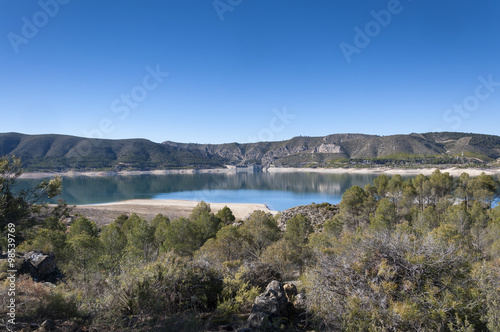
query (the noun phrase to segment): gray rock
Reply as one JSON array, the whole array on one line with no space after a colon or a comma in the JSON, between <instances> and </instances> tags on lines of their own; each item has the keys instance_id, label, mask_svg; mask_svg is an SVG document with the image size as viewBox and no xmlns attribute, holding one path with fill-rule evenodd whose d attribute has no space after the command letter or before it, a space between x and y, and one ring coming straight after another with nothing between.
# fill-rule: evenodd
<instances>
[{"instance_id":1,"label":"gray rock","mask_svg":"<svg viewBox=\"0 0 500 332\"><path fill-rule=\"evenodd\" d=\"M252 313L248 319L247 324L249 328L253 328L259 330L275 330L280 328L280 327L285 321L283 313L287 307L288 300L282 285L279 281L275 280L267 285L265 292L256 297L252 309Z\"/></svg>"},{"instance_id":2,"label":"gray rock","mask_svg":"<svg viewBox=\"0 0 500 332\"><path fill-rule=\"evenodd\" d=\"M324 224L326 220L334 218L339 212L339 205L334 205L327 203L317 204L313 204L295 207L282 211L277 221L279 227L283 232L286 228L287 221L297 215L301 215L307 218L311 224L315 232L321 232Z\"/></svg>"},{"instance_id":3,"label":"gray rock","mask_svg":"<svg viewBox=\"0 0 500 332\"><path fill-rule=\"evenodd\" d=\"M269 324L268 315L262 312L255 312L250 315L247 322L249 328L257 328L257 329L265 327L270 325Z\"/></svg>"},{"instance_id":4,"label":"gray rock","mask_svg":"<svg viewBox=\"0 0 500 332\"><path fill-rule=\"evenodd\" d=\"M285 323L285 319L283 317L274 315L267 315L261 312L256 313L252 313L248 319L247 324L248 322L248 327L257 331L275 331L280 330Z\"/></svg>"},{"instance_id":5,"label":"gray rock","mask_svg":"<svg viewBox=\"0 0 500 332\"><path fill-rule=\"evenodd\" d=\"M301 293L299 293L295 298L295 300L294 305L297 310L300 310L305 311L306 309L307 304L306 302L306 298L305 294Z\"/></svg>"},{"instance_id":6,"label":"gray rock","mask_svg":"<svg viewBox=\"0 0 500 332\"><path fill-rule=\"evenodd\" d=\"M53 253L46 254L41 251L32 251L24 254L24 261L20 271L23 273L28 273L34 280L38 281L55 282L58 280L62 279L62 275L55 262Z\"/></svg>"}]
</instances>

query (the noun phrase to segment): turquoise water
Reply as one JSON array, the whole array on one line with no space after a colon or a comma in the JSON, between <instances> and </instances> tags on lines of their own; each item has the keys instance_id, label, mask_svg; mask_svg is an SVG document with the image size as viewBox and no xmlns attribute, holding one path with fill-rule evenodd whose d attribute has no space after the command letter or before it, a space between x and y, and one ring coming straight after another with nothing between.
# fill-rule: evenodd
<instances>
[{"instance_id":1,"label":"turquoise water","mask_svg":"<svg viewBox=\"0 0 500 332\"><path fill-rule=\"evenodd\" d=\"M63 186L62 197L69 204L95 204L113 202L131 199L176 199L204 201L211 203L265 203L270 209L281 211L295 206L316 203L328 202L334 204L340 202L343 193L353 185L364 186L371 183L377 175L366 175L302 173L289 173L273 174L257 172L256 173L198 174L150 175L130 176L95 177L79 177L63 178Z\"/></svg>"}]
</instances>

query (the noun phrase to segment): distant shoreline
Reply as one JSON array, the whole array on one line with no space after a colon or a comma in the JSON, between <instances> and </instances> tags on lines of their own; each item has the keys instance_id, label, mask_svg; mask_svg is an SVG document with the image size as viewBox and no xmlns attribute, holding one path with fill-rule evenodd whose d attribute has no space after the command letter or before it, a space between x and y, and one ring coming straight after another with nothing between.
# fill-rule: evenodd
<instances>
[{"instance_id":1,"label":"distant shoreline","mask_svg":"<svg viewBox=\"0 0 500 332\"><path fill-rule=\"evenodd\" d=\"M224 174L237 172L232 168L219 169L193 169L171 170L133 171L95 171L79 172L75 171L63 172L40 172L22 173L21 179L34 179L49 178L57 176L68 177L76 177L80 176L89 177L133 176L144 175L158 175L181 174ZM402 175L419 175L417 174L429 175L439 168L420 168L416 169L396 168L381 167L371 168L293 168L271 167L262 170L263 172L272 173L285 173L302 172L329 174L364 174L373 175L382 174L393 175L397 174ZM472 176L477 176L484 172L486 175L500 175L500 168L464 168L449 167L447 168L439 169L442 173L447 172L453 176L459 176L465 172Z\"/></svg>"},{"instance_id":2,"label":"distant shoreline","mask_svg":"<svg viewBox=\"0 0 500 332\"><path fill-rule=\"evenodd\" d=\"M101 177L124 176L153 175L185 174L192 174L217 173L221 174L225 173L234 172L234 170L230 169L224 169L193 169L171 170L163 170L141 171L86 171L78 172L80 171L57 172L29 172L21 174L21 178L26 179L33 179L46 178L58 176L67 177L76 177L80 176L87 177Z\"/></svg>"},{"instance_id":3,"label":"distant shoreline","mask_svg":"<svg viewBox=\"0 0 500 332\"><path fill-rule=\"evenodd\" d=\"M417 175L421 174L426 175L430 175L437 169L438 169L443 173L447 172L453 176L459 176L463 173L467 173L471 176L478 176L483 172L488 175L500 175L500 168L493 168L489 169L485 168L459 168L455 167L441 168L421 168L416 169L398 168L376 167L374 168L268 168L267 172L271 173L304 172L328 174L358 174L379 175L383 174L390 175Z\"/></svg>"}]
</instances>

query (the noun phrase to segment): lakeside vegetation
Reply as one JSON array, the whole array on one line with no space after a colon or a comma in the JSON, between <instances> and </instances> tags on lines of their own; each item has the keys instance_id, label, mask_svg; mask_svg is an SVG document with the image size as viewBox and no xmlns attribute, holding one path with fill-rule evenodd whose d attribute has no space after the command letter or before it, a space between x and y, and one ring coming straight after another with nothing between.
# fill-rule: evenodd
<instances>
[{"instance_id":1,"label":"lakeside vegetation","mask_svg":"<svg viewBox=\"0 0 500 332\"><path fill-rule=\"evenodd\" d=\"M70 224L65 222L71 211L63 201L53 207L41 204L44 198L57 196L61 188L60 179L50 180L17 194L12 193L22 168L19 160L4 157L0 161L0 225L2 250L6 250L7 224L16 224L17 252L39 250L55 253L55 262L63 274L55 285L35 281L26 274L17 277L17 322L41 324L46 319L55 320L58 325L76 329L91 328L99 330L132 331L140 330L215 331L224 326L236 329L244 326L255 299L271 280L294 280L303 301L292 299L293 315L282 318L274 329L348 331L500 331L500 207L493 204L498 197L499 183L492 176L484 175L472 178L465 173L456 178L438 170L429 176L419 175L413 178L381 175L364 188L354 186L345 192L336 214L320 227L312 227L313 221L300 214L288 218L284 232L278 227L277 218L258 210L245 220L236 220L227 207L213 214L208 203L201 202L188 217L172 220L160 215L149 221L134 214L120 216L112 223L101 228L84 216L76 216ZM2 261L0 302L7 303L7 264ZM1 311L2 320L7 311ZM325 204L324 208L336 211Z\"/></svg>"}]
</instances>

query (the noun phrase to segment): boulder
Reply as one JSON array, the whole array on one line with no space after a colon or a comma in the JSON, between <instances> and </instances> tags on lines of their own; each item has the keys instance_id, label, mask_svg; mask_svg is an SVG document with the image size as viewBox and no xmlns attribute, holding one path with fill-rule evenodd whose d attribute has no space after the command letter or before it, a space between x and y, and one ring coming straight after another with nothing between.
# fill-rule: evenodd
<instances>
[{"instance_id":1,"label":"boulder","mask_svg":"<svg viewBox=\"0 0 500 332\"><path fill-rule=\"evenodd\" d=\"M58 268L55 262L53 253L46 254L41 251L30 251L24 255L24 260L23 264L21 268L21 273L27 273L36 281L55 282L62 279L63 275Z\"/></svg>"},{"instance_id":2,"label":"boulder","mask_svg":"<svg viewBox=\"0 0 500 332\"><path fill-rule=\"evenodd\" d=\"M325 221L334 218L339 212L339 205L333 205L328 203L314 204L295 207L282 211L277 221L278 222L278 226L282 231L286 231L286 225L287 221L297 215L301 215L307 218L310 222L315 232L322 232Z\"/></svg>"},{"instance_id":3,"label":"boulder","mask_svg":"<svg viewBox=\"0 0 500 332\"><path fill-rule=\"evenodd\" d=\"M261 294L255 299L254 304L252 308L252 312L261 312L278 315L288 301L283 287L280 282L274 280L267 286L265 292Z\"/></svg>"},{"instance_id":4,"label":"boulder","mask_svg":"<svg viewBox=\"0 0 500 332\"><path fill-rule=\"evenodd\" d=\"M259 330L267 330L271 331L279 329L286 322L289 310L287 304L289 303L284 289L282 285L279 281L275 280L267 285L265 292L256 297L252 308L252 312L247 322L248 327Z\"/></svg>"}]
</instances>

